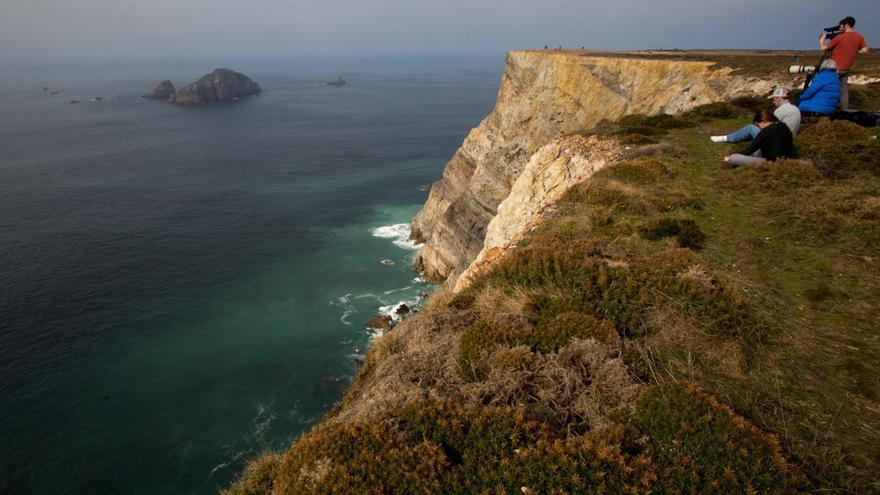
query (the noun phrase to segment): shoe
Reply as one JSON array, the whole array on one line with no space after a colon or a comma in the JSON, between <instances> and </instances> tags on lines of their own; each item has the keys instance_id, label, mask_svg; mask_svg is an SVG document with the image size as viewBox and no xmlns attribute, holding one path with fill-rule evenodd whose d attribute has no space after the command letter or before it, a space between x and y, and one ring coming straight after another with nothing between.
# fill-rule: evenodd
<instances>
[{"instance_id":1,"label":"shoe","mask_svg":"<svg viewBox=\"0 0 880 495\"><path fill-rule=\"evenodd\" d=\"M727 142L727 136L711 136L710 138L712 142L717 142L715 143L722 142Z\"/></svg>"}]
</instances>

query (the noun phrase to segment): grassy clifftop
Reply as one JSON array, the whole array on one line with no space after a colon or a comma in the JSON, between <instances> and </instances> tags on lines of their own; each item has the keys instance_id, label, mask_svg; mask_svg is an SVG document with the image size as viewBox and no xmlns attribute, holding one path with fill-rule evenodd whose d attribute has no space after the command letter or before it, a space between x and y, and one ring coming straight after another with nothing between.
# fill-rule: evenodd
<instances>
[{"instance_id":1,"label":"grassy clifftop","mask_svg":"<svg viewBox=\"0 0 880 495\"><path fill-rule=\"evenodd\" d=\"M655 50L624 52L614 52L587 50L548 50L541 52L551 54L556 53L579 54L585 57L620 58L637 58L641 59L712 62L718 66L731 68L734 74L762 78L772 78L786 74L790 65L816 65L822 56L820 51L741 50ZM874 49L867 54L860 54L853 72L868 77L880 77L880 51Z\"/></svg>"},{"instance_id":2,"label":"grassy clifftop","mask_svg":"<svg viewBox=\"0 0 880 495\"><path fill-rule=\"evenodd\" d=\"M283 453L267 453L252 463L228 493L797 493L821 491L865 493L880 491L880 353L880 143L870 131L844 122L808 122L797 139L802 159L734 170L719 168L721 157L740 147L710 143L708 137L742 126L759 100L707 105L681 117L630 116L594 130L627 146L627 159L569 190L547 221L463 293L435 295L428 309L388 334L375 346L346 397L330 416ZM880 103L880 85L854 91L864 106Z\"/></svg>"}]
</instances>

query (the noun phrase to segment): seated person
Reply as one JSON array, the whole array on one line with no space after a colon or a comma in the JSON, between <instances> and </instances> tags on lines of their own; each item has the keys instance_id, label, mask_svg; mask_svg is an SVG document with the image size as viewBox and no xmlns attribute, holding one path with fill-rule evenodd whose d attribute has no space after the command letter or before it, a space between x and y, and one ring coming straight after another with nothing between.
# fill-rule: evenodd
<instances>
[{"instance_id":1,"label":"seated person","mask_svg":"<svg viewBox=\"0 0 880 495\"><path fill-rule=\"evenodd\" d=\"M800 110L787 99L788 89L780 87L775 89L769 99L771 99L777 108L773 113L779 120L787 125L793 134L797 134L799 130L801 121L801 115ZM760 128L754 124L750 124L726 136L711 136L712 142L737 142L755 139L760 132Z\"/></svg>"},{"instance_id":2,"label":"seated person","mask_svg":"<svg viewBox=\"0 0 880 495\"><path fill-rule=\"evenodd\" d=\"M761 130L749 146L740 153L725 157L724 162L731 167L736 167L742 165L771 162L779 158L795 158L793 135L788 126L780 122L778 118L768 110L761 110L755 114L753 122Z\"/></svg>"},{"instance_id":3,"label":"seated person","mask_svg":"<svg viewBox=\"0 0 880 495\"><path fill-rule=\"evenodd\" d=\"M835 113L840 97L840 82L837 73L837 65L833 60L828 59L821 63L819 72L815 75L807 88L801 96L797 105L804 116L829 116Z\"/></svg>"}]
</instances>

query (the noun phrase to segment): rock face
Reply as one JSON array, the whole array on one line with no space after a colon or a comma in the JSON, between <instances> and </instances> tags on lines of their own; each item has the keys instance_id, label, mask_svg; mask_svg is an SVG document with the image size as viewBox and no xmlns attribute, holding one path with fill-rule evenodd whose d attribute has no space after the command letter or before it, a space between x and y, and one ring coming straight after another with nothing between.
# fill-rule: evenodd
<instances>
[{"instance_id":1,"label":"rock face","mask_svg":"<svg viewBox=\"0 0 880 495\"><path fill-rule=\"evenodd\" d=\"M621 55L516 51L509 53L495 108L467 137L445 168L442 179L432 186L427 202L412 222L412 239L426 245L416 258L415 268L424 270L429 279L452 283L482 251L489 223L536 151L559 137L594 127L604 119L615 120L627 114L681 113L699 105L747 94L767 94L777 82L731 75L733 68L713 68L713 62L652 59Z\"/></svg>"},{"instance_id":2,"label":"rock face","mask_svg":"<svg viewBox=\"0 0 880 495\"><path fill-rule=\"evenodd\" d=\"M151 99L155 99L168 100L171 96L175 94L176 90L173 84L168 79L159 83L148 93L142 96L145 98Z\"/></svg>"},{"instance_id":3,"label":"rock face","mask_svg":"<svg viewBox=\"0 0 880 495\"><path fill-rule=\"evenodd\" d=\"M546 209L558 202L570 187L587 179L600 170L618 161L623 154L623 147L614 141L600 139L594 136L588 137L576 135L556 140L538 150L531 158L512 187L508 196L499 204L496 216L489 222L483 246L476 258L455 281L454 291L458 292L468 287L477 276L489 270L504 252L524 238L526 234L541 222Z\"/></svg>"},{"instance_id":4,"label":"rock face","mask_svg":"<svg viewBox=\"0 0 880 495\"><path fill-rule=\"evenodd\" d=\"M260 94L262 90L258 84L243 74L227 69L216 69L215 71L184 87L169 98L170 102L181 105L210 103L215 102L228 102L238 98Z\"/></svg>"}]
</instances>

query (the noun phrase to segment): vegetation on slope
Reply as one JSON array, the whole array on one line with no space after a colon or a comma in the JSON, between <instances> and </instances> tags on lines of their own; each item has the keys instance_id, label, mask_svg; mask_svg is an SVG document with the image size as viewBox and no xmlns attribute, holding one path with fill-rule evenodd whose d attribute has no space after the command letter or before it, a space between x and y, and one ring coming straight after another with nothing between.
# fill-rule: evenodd
<instances>
[{"instance_id":1,"label":"vegetation on slope","mask_svg":"<svg viewBox=\"0 0 880 495\"><path fill-rule=\"evenodd\" d=\"M719 168L720 158L739 146L709 143L708 137L744 124L760 99L704 106L683 117L631 117L601 127L601 132L634 144L627 159L571 189L548 220L463 293L436 295L428 310L395 330L378 343L339 409L281 456L266 454L249 467L228 493L779 493L880 491L880 344L875 333L880 316L880 143L869 131L845 122L807 122L797 141L802 159L732 170ZM880 97L880 86L854 91L865 102Z\"/></svg>"}]
</instances>

